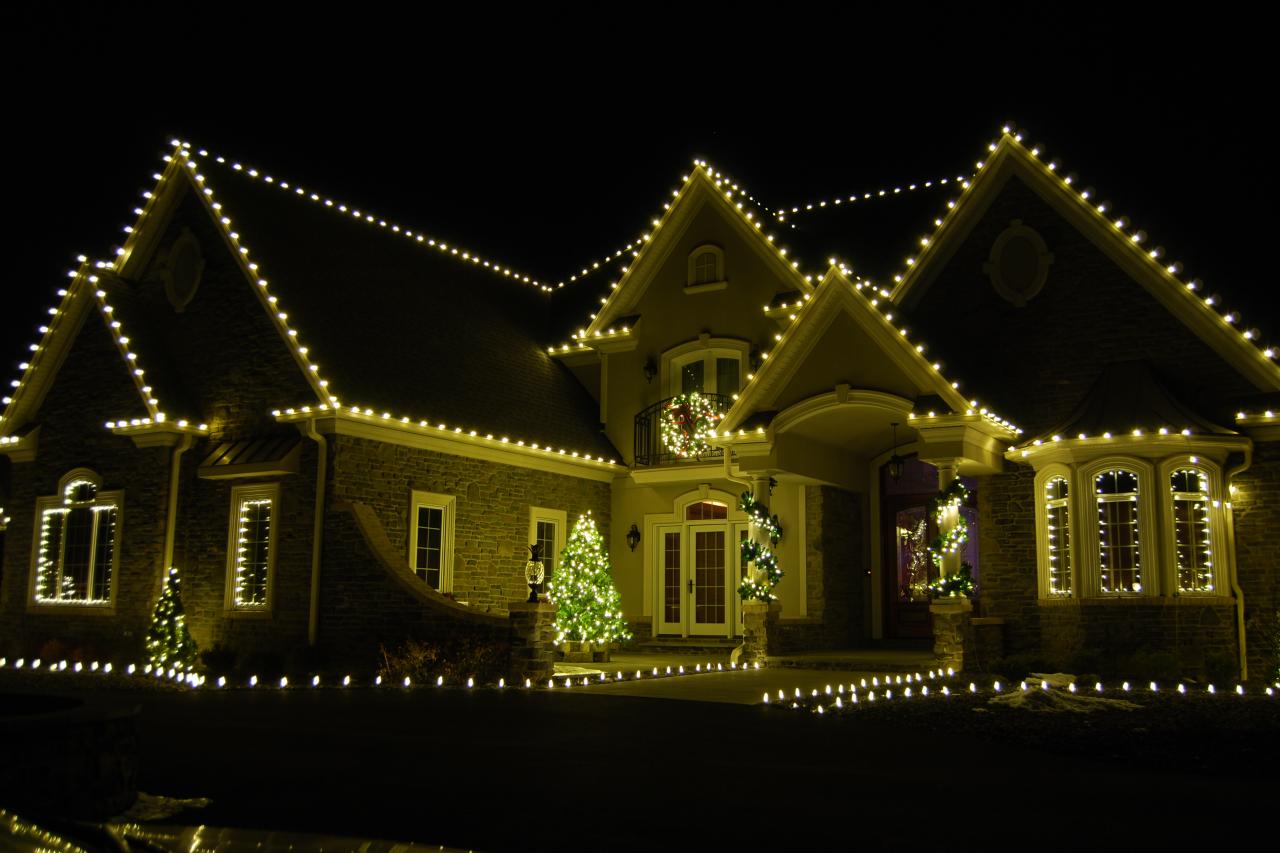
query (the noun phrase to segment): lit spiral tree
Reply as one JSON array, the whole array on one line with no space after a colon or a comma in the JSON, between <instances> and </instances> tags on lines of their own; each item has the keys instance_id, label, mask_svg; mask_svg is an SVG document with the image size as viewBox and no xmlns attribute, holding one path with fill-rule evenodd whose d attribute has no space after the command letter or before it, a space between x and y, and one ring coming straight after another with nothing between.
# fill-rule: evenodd
<instances>
[{"instance_id":1,"label":"lit spiral tree","mask_svg":"<svg viewBox=\"0 0 1280 853\"><path fill-rule=\"evenodd\" d=\"M155 606L146 639L150 663L155 667L162 669L172 668L181 671L190 671L195 667L198 653L197 646L186 626L177 568L171 567L166 578L164 588Z\"/></svg>"},{"instance_id":2,"label":"lit spiral tree","mask_svg":"<svg viewBox=\"0 0 1280 853\"><path fill-rule=\"evenodd\" d=\"M622 615L619 594L612 580L608 554L593 518L589 513L580 517L571 533L556 570L546 585L547 598L558 607L554 626L557 633L556 643L569 641L605 644L613 641L630 639L632 635Z\"/></svg>"}]
</instances>

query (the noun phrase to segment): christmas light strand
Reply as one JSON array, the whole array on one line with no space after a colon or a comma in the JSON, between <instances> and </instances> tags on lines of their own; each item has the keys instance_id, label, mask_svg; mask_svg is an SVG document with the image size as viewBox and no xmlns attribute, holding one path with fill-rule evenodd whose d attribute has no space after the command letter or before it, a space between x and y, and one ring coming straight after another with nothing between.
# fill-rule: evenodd
<instances>
[{"instance_id":1,"label":"christmas light strand","mask_svg":"<svg viewBox=\"0 0 1280 853\"><path fill-rule=\"evenodd\" d=\"M847 204L891 198L906 193L939 187L945 187L949 182L959 184L966 180L966 176L958 175L953 177L946 176L904 186L898 185L891 188L883 188L873 192L852 193L847 196L838 196L831 199L791 206L788 210L783 208L774 214L775 219L780 222L786 221L787 216L822 210L829 207L834 208Z\"/></svg>"}]
</instances>

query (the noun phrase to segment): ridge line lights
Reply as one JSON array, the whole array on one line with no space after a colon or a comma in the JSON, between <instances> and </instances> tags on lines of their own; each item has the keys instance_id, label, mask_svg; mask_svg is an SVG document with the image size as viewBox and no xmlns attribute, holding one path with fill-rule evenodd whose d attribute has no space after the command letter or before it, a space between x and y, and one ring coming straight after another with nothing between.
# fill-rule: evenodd
<instances>
[{"instance_id":1,"label":"ridge line lights","mask_svg":"<svg viewBox=\"0 0 1280 853\"><path fill-rule=\"evenodd\" d=\"M694 159L694 164L721 194L730 207L754 230L761 233L769 246L783 263L809 284L814 284L812 275L806 276L800 269L800 261L788 257L788 249L776 247L774 235L763 233L762 226L763 219L756 210L747 210L737 196L747 199L753 205L768 212L768 208L756 200L729 176L713 167L704 159ZM585 327L590 326L609 303L621 280L631 270L629 265L622 268L620 278L610 283L608 292L599 299L601 307L596 313L592 313ZM649 242L661 225L661 215L651 220L652 228L641 236L643 242ZM679 189L673 191L673 198L678 197L686 189L696 173L696 169L685 175ZM592 339L595 335L587 335L583 328L571 336L573 340ZM664 203L662 214L668 213L671 208L671 201ZM632 256L638 257L640 250L636 249ZM566 344L559 347L562 352Z\"/></svg>"},{"instance_id":2,"label":"ridge line lights","mask_svg":"<svg viewBox=\"0 0 1280 853\"><path fill-rule=\"evenodd\" d=\"M271 319L293 352L295 359L304 369L304 375L320 401L327 399L337 402L328 389L329 382L321 377L318 366L309 358L309 348L301 345L297 339L298 331L287 323L288 315L278 303L278 298L269 293L269 281L262 276L257 263L250 258L249 249L240 243L240 235L231 229L232 220L224 213L221 203L216 200L211 189L205 186L199 195L213 214L223 232L224 236L235 250L232 254L238 259L250 281L257 285L254 289ZM191 156L189 143L181 143L177 153L185 163L197 185L203 186L205 178L198 170L198 165Z\"/></svg>"},{"instance_id":3,"label":"ridge line lights","mask_svg":"<svg viewBox=\"0 0 1280 853\"><path fill-rule=\"evenodd\" d=\"M958 175L953 177L945 176L903 186L899 185L892 188L883 188L873 192L853 193L847 196L836 196L831 199L791 206L789 210L783 209L773 215L778 222L784 222L787 216L806 213L841 206L845 204L854 204L860 201L872 201L895 196L909 192L946 186L949 182L958 184L967 179L964 175Z\"/></svg>"},{"instance_id":4,"label":"ridge line lights","mask_svg":"<svg viewBox=\"0 0 1280 853\"><path fill-rule=\"evenodd\" d=\"M487 258L473 251L465 250L412 229L406 228L354 206L344 204L285 180L279 180L270 175L219 155L211 154L205 147L195 151L195 156L209 159L232 170L275 187L286 193L322 206L406 238L411 242L436 249L446 255L490 270L496 274L536 287L549 294L554 288L536 278L513 269L508 265ZM191 143L174 141L190 157Z\"/></svg>"},{"instance_id":5,"label":"ridge line lights","mask_svg":"<svg viewBox=\"0 0 1280 853\"><path fill-rule=\"evenodd\" d=\"M571 451L561 447L518 439L514 440L505 435L496 435L490 432L481 435L476 429L466 430L460 426L451 426L443 422L433 423L425 419L413 420L406 416L395 417L388 411L377 412L373 409L341 403L334 398L333 405L321 403L316 406L304 406L272 410L271 415L280 420L294 420L311 416L322 412L343 417L356 418L421 433L472 439L506 449L514 449L541 457L551 456L567 461L589 463L595 466L617 466L617 461L575 450Z\"/></svg>"}]
</instances>

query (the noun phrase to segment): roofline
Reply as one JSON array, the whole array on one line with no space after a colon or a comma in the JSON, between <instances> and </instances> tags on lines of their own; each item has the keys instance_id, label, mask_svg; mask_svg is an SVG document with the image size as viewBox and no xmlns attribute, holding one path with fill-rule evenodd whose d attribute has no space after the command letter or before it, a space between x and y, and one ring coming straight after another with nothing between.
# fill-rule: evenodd
<instances>
[{"instance_id":1,"label":"roofline","mask_svg":"<svg viewBox=\"0 0 1280 853\"><path fill-rule=\"evenodd\" d=\"M477 431L393 417L388 413L325 406L318 408L306 407L274 411L273 415L278 422L299 424L313 422L320 433L362 438L475 459L605 482L628 473L628 469L615 460L589 456L578 451L527 443L522 439L513 440L506 436L480 435Z\"/></svg>"},{"instance_id":2,"label":"roofline","mask_svg":"<svg viewBox=\"0 0 1280 853\"><path fill-rule=\"evenodd\" d=\"M756 246L765 260L785 280L790 278L803 293L812 293L813 285L798 269L798 261L787 259L787 250L778 248L761 230L764 217L743 211L741 202L734 199L735 190L721 188L726 179L713 177L704 163L696 162L688 177L648 234L643 235L643 243L632 263L628 265L592 321L585 327L585 334L574 337L587 342L615 323L620 305L639 285L632 283L640 280L646 288L652 279L641 274L665 259L695 212L690 205L694 192L703 191L719 202L749 243Z\"/></svg>"},{"instance_id":3,"label":"roofline","mask_svg":"<svg viewBox=\"0 0 1280 853\"><path fill-rule=\"evenodd\" d=\"M1038 148L1029 150L1021 144L1021 135L1006 127L998 140L988 145L990 156L978 163L974 178L964 183L962 195L956 199L917 257L910 259L890 298L904 307L919 299L971 231L1017 168L1030 188L1233 367L1262 391L1280 391L1280 367L1275 361L1279 354L1276 347L1261 348L1253 342L1253 331L1234 328L1231 312L1220 316L1213 308L1212 295L1207 302L1194 294L1202 287L1198 281L1180 279L1181 265L1160 260L1161 248L1144 249L1145 232L1126 233L1127 219L1109 219L1106 204L1093 204L1090 190L1076 190L1074 177L1062 174L1057 164L1040 160Z\"/></svg>"}]
</instances>

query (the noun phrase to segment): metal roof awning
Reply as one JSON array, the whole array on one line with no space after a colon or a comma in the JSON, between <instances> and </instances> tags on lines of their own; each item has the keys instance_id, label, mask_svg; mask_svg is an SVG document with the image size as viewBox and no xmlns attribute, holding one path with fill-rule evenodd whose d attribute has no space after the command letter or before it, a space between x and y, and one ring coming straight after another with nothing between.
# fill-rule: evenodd
<instances>
[{"instance_id":1,"label":"metal roof awning","mask_svg":"<svg viewBox=\"0 0 1280 853\"><path fill-rule=\"evenodd\" d=\"M301 443L301 436L280 435L269 437L221 443L212 450L201 463L198 470L198 476L203 479L230 479L252 477L275 476L296 473Z\"/></svg>"}]
</instances>

